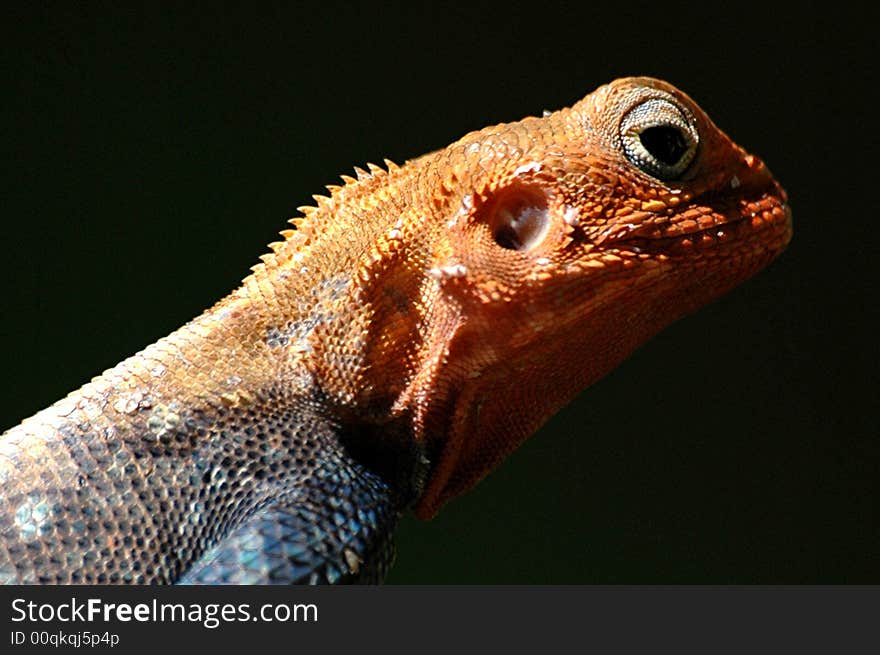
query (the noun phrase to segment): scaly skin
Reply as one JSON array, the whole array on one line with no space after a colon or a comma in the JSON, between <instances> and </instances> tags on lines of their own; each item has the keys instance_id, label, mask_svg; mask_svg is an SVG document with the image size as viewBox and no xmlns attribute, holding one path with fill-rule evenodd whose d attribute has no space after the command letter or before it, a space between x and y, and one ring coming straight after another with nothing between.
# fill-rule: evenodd
<instances>
[{"instance_id":1,"label":"scaly skin","mask_svg":"<svg viewBox=\"0 0 880 655\"><path fill-rule=\"evenodd\" d=\"M605 374L658 330L736 286L778 256L791 237L791 219L784 192L761 162L731 142L688 97L663 81L630 77L600 88L569 109L471 133L447 148L386 171L372 166L307 209L237 290L199 317L3 435L0 441L0 576L6 582L326 582L381 579L391 559L390 539L398 516L409 507L424 519L476 482L579 391Z\"/></svg>"}]
</instances>

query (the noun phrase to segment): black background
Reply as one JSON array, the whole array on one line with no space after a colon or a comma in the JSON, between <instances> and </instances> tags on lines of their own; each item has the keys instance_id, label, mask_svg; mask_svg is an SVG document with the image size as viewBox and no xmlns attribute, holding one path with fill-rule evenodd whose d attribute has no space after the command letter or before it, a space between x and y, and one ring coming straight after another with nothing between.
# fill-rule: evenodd
<instances>
[{"instance_id":1,"label":"black background","mask_svg":"<svg viewBox=\"0 0 880 655\"><path fill-rule=\"evenodd\" d=\"M829 583L880 582L878 557L877 298L873 267L876 228L876 54L857 26L866 18L819 11L806 2L794 15L769 5L577 4L577 10L547 3L426 7L326 4L296 9L158 8L138 12L64 7L4 16L4 102L0 105L3 287L0 329L0 428L11 426L196 315L237 285L297 207L355 166L387 157L397 162L443 146L470 130L567 105L613 77L643 73L666 79L688 92L736 141L763 157L790 193L796 232L789 250L770 268L723 299L662 333L560 414L471 493L451 503L429 524L406 519L398 535L399 557L389 582L524 583Z\"/></svg>"}]
</instances>

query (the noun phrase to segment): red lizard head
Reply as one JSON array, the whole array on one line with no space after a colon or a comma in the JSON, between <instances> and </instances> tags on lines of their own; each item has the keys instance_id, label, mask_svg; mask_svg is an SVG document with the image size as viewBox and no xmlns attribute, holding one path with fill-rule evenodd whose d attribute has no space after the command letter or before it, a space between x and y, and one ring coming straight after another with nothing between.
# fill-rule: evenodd
<instances>
[{"instance_id":1,"label":"red lizard head","mask_svg":"<svg viewBox=\"0 0 880 655\"><path fill-rule=\"evenodd\" d=\"M444 502L476 483L504 457L584 388L598 379L664 326L728 291L773 260L792 237L791 216L785 193L761 161L734 144L689 97L667 83L649 78L626 78L601 87L569 109L471 133L450 147L417 160L422 188L443 189L442 197L434 198L435 219L423 222L433 235L422 302L434 317L421 368L402 397L412 408L431 461L430 474L415 511L421 517L431 517Z\"/></svg>"}]
</instances>

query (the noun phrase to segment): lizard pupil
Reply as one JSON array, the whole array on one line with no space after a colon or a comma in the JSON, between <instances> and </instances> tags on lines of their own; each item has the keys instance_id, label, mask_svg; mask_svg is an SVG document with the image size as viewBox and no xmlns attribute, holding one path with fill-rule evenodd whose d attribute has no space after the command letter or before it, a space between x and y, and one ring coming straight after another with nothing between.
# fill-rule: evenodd
<instances>
[{"instance_id":1,"label":"lizard pupil","mask_svg":"<svg viewBox=\"0 0 880 655\"><path fill-rule=\"evenodd\" d=\"M639 138L646 151L664 164L672 166L679 162L688 149L688 142L680 130L676 127L667 125L646 128L639 134Z\"/></svg>"}]
</instances>

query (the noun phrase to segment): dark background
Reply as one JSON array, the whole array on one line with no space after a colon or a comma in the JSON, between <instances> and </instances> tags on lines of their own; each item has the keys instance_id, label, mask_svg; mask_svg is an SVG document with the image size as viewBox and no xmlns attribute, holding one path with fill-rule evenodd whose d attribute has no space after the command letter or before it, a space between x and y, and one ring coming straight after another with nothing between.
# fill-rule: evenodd
<instances>
[{"instance_id":1,"label":"dark background","mask_svg":"<svg viewBox=\"0 0 880 655\"><path fill-rule=\"evenodd\" d=\"M398 162L443 146L470 130L567 105L613 77L640 73L665 78L690 93L736 141L763 157L790 193L796 232L789 250L770 268L720 301L665 331L556 417L473 492L453 502L431 523L406 519L398 535L399 557L389 582L526 583L880 583L878 556L877 301L873 260L876 248L876 55L854 17L820 12L807 3L794 15L767 6L602 3L573 10L547 4L463 7L349 7L322 3L321 8L160 10L53 9L5 16L3 102L0 106L3 288L0 328L0 429L11 426L197 314L236 286L298 206L355 166L387 157Z\"/></svg>"}]
</instances>

